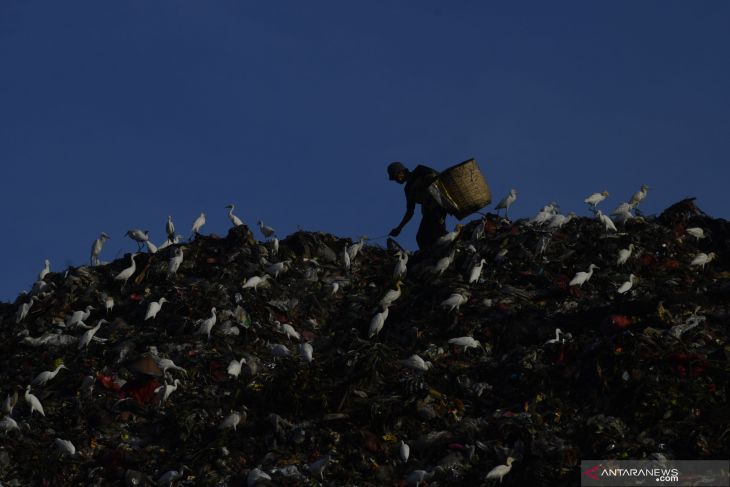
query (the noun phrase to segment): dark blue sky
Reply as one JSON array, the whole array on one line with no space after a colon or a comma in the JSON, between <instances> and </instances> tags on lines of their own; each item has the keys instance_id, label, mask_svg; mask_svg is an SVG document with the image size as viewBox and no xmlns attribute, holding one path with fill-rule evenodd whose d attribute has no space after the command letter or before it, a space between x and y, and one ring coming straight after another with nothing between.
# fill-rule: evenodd
<instances>
[{"instance_id":1,"label":"dark blue sky","mask_svg":"<svg viewBox=\"0 0 730 487\"><path fill-rule=\"evenodd\" d=\"M399 222L405 207L401 186L388 182L384 167L394 159L441 169L475 156L493 189L495 203L513 187L520 193L511 215L531 216L546 202L556 200L564 210L588 214L582 201L590 193L607 189L611 194L604 207L610 211L645 183L652 187L643 209L651 214L686 196L697 196L699 206L715 217L728 217L725 194L730 174L730 3L721 1L507 2L400 2L76 1L72 2L7 0L0 3L0 159L2 166L0 197L5 216L5 236L0 242L0 299L8 300L31 286L46 257L54 270L87 262L91 243L101 230L113 236L101 257L106 261L136 247L123 233L130 228L149 229L156 243L164 241L164 222L169 213L185 234L201 210L209 217L203 232L224 234L229 225L223 206L236 203L238 216L251 225L260 217L284 236L299 228L332 232L342 236L382 236ZM401 241L413 248L417 219L402 234Z\"/></svg>"}]
</instances>

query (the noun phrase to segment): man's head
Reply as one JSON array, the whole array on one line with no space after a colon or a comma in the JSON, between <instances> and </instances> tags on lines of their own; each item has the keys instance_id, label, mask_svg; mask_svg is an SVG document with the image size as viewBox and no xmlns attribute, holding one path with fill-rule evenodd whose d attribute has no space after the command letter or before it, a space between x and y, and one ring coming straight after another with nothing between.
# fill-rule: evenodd
<instances>
[{"instance_id":1,"label":"man's head","mask_svg":"<svg viewBox=\"0 0 730 487\"><path fill-rule=\"evenodd\" d=\"M400 162L393 162L389 164L387 170L389 175L389 179L397 182L402 185L407 179L408 173L408 169Z\"/></svg>"}]
</instances>

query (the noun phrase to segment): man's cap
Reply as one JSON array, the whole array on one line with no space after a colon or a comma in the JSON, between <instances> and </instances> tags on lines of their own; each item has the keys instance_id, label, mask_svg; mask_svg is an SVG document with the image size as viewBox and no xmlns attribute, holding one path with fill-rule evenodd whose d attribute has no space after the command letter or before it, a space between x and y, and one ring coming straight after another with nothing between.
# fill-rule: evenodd
<instances>
[{"instance_id":1,"label":"man's cap","mask_svg":"<svg viewBox=\"0 0 730 487\"><path fill-rule=\"evenodd\" d=\"M389 175L389 179L394 180L399 173L407 170L405 166L400 162L393 162L387 166L387 170Z\"/></svg>"}]
</instances>

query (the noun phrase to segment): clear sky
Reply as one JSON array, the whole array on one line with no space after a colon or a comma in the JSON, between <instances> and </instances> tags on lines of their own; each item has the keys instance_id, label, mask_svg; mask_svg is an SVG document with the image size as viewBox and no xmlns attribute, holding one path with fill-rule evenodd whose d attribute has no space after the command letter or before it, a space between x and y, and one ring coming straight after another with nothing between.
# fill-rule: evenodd
<instances>
[{"instance_id":1,"label":"clear sky","mask_svg":"<svg viewBox=\"0 0 730 487\"><path fill-rule=\"evenodd\" d=\"M127 0L120 2L3 0L0 4L0 200L4 213L4 236L0 241L0 300L12 300L22 289L29 289L47 257L54 271L88 262L90 244L102 230L112 236L101 258L108 261L137 247L123 234L130 228L150 229L153 242L163 242L166 216L172 215L179 231L186 233L201 210L209 217L203 232L225 234L229 225L224 206L232 202L246 224L261 218L283 237L298 229L326 231L343 236L381 236L397 225L405 209L402 187L388 181L385 166L395 160L442 169L475 156L493 190L495 203L513 187L520 193L510 215L533 216L546 202L557 201L563 210L588 214L582 200L593 191L609 190L604 209L611 210L645 183L652 187L643 206L647 213L656 213L685 196L697 196L699 206L713 216L728 218L726 193L730 178L730 1L499 2L469 1L447 3L425 0L404 2ZM413 249L418 215L398 240Z\"/></svg>"}]
</instances>

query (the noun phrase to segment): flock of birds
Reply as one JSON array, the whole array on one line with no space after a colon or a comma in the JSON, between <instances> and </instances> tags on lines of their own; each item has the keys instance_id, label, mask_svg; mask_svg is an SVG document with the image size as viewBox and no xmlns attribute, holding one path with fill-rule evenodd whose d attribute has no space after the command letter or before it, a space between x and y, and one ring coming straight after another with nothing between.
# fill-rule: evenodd
<instances>
[{"instance_id":1,"label":"flock of birds","mask_svg":"<svg viewBox=\"0 0 730 487\"><path fill-rule=\"evenodd\" d=\"M183 264L185 244L181 245L182 237L176 233L172 217L168 217L165 227L167 239L158 246L151 242L148 230L131 229L125 234L137 244L137 252L131 253L129 266L113 276L123 290L137 271L135 258L145 245L149 253L155 254L168 247L173 247L166 268L167 277L174 278ZM368 325L367 339L375 340L385 327L391 306L402 296L402 289L408 270L409 253L402 249L396 253L392 277L393 286L383 291ZM644 185L627 202L620 205L607 217L597 208L610 194L606 191L591 194L584 200L608 233L618 231L616 225L637 217L634 213L647 194L648 187ZM58 323L64 330L83 329L81 335L67 339L75 341L80 354L93 342L103 342L96 334L102 325L110 323L101 316L93 327L86 324L95 309L92 305L68 315L63 323ZM455 230L441 237L434 247L444 249L443 256L428 265L421 265L417 271L418 277L427 276L437 279L453 264L455 256L455 243L464 227L457 224ZM157 403L162 407L183 383L179 378L167 382L169 372L174 371L187 377L187 371L170 360L152 352L151 358L162 371L166 382L155 390ZM23 396L32 417L35 413L46 416L39 398L32 393L32 387L44 387L67 367L62 363L49 370L42 371L27 385ZM277 262L264 262L262 274L249 276L242 285L242 289L255 294L260 286L268 286L271 279L276 280L290 268L291 259ZM18 306L15 322L20 323L26 319L34 303L54 292L45 279L50 271L50 262L46 260L28 300ZM528 221L528 225L551 230L559 229L576 214L560 215L558 204L552 203L542 208L536 216ZM298 342L299 355L306 364L314 361L314 349L290 323L273 322L274 329L285 337L289 343ZM5 399L2 405L4 416L0 422L0 429L6 433L21 429L12 415L18 399L17 390ZM343 271L350 272L367 239L363 237L351 245L345 244L339 257ZM469 300L469 290L458 288L438 305L447 313L458 312ZM426 374L434 365L415 353L399 361L400 365L416 374ZM487 349L471 335L448 339L448 344L466 353L469 349ZM210 340L212 330L218 323L218 310L213 306L208 317L197 322L197 334L205 335ZM273 255L277 256L279 245L275 230L258 220L258 227ZM240 411L233 411L220 422L219 428L236 430L237 426L246 421L246 407ZM468 286L478 285L487 259L477 258L464 279ZM101 265L100 255L109 236L103 231L91 246L90 265ZM587 270L577 271L568 285L583 287L599 267L591 263ZM155 320L168 300L164 297L148 302L144 320ZM57 437L53 443L62 455L76 459L79 454L72 442ZM497 465L486 476L487 480L500 480L510 472L514 458L509 457L505 465ZM434 476L435 470L414 470L406 480L416 486ZM274 359L293 356L290 348L283 342L268 345ZM331 459L329 454L307 466L311 474L323 478L323 471ZM232 359L226 369L228 375L237 378L246 362L246 357ZM504 208L506 214L517 198L517 191L513 189L496 206L497 213ZM635 252L635 246L631 244L616 256L616 266L624 266ZM699 253L689 265L703 268L716 256L712 253ZM183 475L183 468L161 474L159 484L166 485ZM257 468L250 471L248 484L254 486L259 480L271 478L264 470ZM628 293L636 284L637 276L630 274L627 280L616 288L618 294ZM190 240L199 234L207 219L202 212L192 224ZM401 461L407 464L411 447L402 440L397 451ZM245 223L234 214L234 204L225 206L232 225L239 226ZM102 300L106 315L113 312L115 302L111 296L103 295ZM702 228L687 228L687 234L698 240L706 237ZM565 340L565 335L557 328L555 338L548 341L546 345ZM340 291L340 283L332 281L328 293L334 295ZM92 388L95 377L88 376L81 388ZM472 237L479 238L485 227L480 224ZM40 339L26 337L25 342L38 344ZM506 252L499 252L496 259L505 258ZM238 334L234 326L225 333ZM316 259L303 259L317 266ZM226 310L228 316L237 313Z\"/></svg>"}]
</instances>

